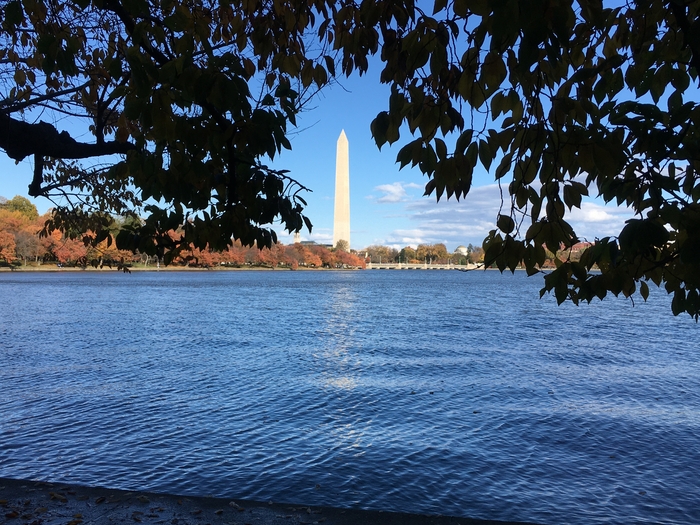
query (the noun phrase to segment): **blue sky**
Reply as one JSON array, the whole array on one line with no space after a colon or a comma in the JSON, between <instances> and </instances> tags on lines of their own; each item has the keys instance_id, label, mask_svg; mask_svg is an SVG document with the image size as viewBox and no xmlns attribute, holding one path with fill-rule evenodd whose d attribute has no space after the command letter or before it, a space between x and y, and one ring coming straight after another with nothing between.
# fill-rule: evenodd
<instances>
[{"instance_id":1,"label":"blue sky","mask_svg":"<svg viewBox=\"0 0 700 525\"><path fill-rule=\"evenodd\" d=\"M307 211L314 225L313 233L302 231L302 239L330 243L332 239L336 140L343 128L349 140L351 209L351 246L357 250L372 244L390 245L397 248L422 243L445 243L449 251L461 244L480 245L489 230L493 229L501 200L501 193L492 176L479 167L475 173L472 190L466 199L459 202L453 199L436 202L435 197L423 197L426 179L419 170L407 167L400 171L394 159L401 146L412 139L406 130L400 140L391 147L385 145L380 152L370 135L370 124L377 114L388 107L389 88L378 83L379 68L370 69L370 74L363 77L356 76L326 90L316 102L313 109L303 114L299 122L300 132L292 138L292 151L285 151L275 163L277 167L289 169L295 178L314 191L305 197L309 205ZM575 210L568 216L579 236L589 240L618 233L631 214L627 209L603 204L601 200L587 199L580 210ZM285 243L291 242L291 237L280 233L280 240Z\"/></svg>"},{"instance_id":2,"label":"blue sky","mask_svg":"<svg viewBox=\"0 0 700 525\"><path fill-rule=\"evenodd\" d=\"M312 233L302 230L302 240L314 240L321 243L330 243L332 239L336 141L343 128L349 140L350 162L351 246L357 250L375 243L400 247L422 243L446 243L448 250L470 243L478 245L494 226L500 203L500 192L491 175L477 167L471 192L467 198L459 202L453 200L436 203L435 197L422 197L426 179L418 170L407 167L400 171L394 159L401 146L410 140L410 135L403 135L398 143L378 150L370 135L370 122L388 106L389 88L378 83L379 68L370 68L369 74L363 77L355 76L325 90L302 115L291 137L292 151L284 151L272 164L275 168L291 170L290 175L314 191L303 196L308 203L307 213L314 226ZM627 210L589 199L580 210L572 212L570 219L579 236L588 240L617 233L631 215ZM10 198L16 195L27 196L27 187L31 179L32 165L29 158L18 165L0 154L0 195ZM41 213L51 206L46 199L32 199ZM293 240L279 228L280 240L286 244Z\"/></svg>"}]
</instances>

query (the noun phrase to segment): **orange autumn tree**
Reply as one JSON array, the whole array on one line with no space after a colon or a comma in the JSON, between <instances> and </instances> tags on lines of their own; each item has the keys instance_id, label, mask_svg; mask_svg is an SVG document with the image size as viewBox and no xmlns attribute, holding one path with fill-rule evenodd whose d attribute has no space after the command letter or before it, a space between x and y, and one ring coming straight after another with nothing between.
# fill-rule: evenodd
<instances>
[{"instance_id":1,"label":"orange autumn tree","mask_svg":"<svg viewBox=\"0 0 700 525\"><path fill-rule=\"evenodd\" d=\"M245 256L244 249L241 245L239 241L235 241L233 245L229 246L222 254L222 262L228 265L235 266L242 266L245 262Z\"/></svg>"},{"instance_id":2,"label":"orange autumn tree","mask_svg":"<svg viewBox=\"0 0 700 525\"><path fill-rule=\"evenodd\" d=\"M359 257L356 255L342 250L338 250L335 252L336 260L336 266L346 267L356 267L365 268L366 264L364 258Z\"/></svg>"},{"instance_id":3,"label":"orange autumn tree","mask_svg":"<svg viewBox=\"0 0 700 525\"><path fill-rule=\"evenodd\" d=\"M14 236L8 232L0 230L0 259L5 261L7 263L12 263L15 259L15 248L16 248Z\"/></svg>"},{"instance_id":4,"label":"orange autumn tree","mask_svg":"<svg viewBox=\"0 0 700 525\"><path fill-rule=\"evenodd\" d=\"M5 254L14 260L21 259L26 263L30 259L38 260L43 255L45 251L37 234L47 217L39 217L35 206L28 199L17 196L10 200L6 200L0 204L0 232L4 233ZM13 238L14 252L10 254L9 239L8 235Z\"/></svg>"},{"instance_id":5,"label":"orange autumn tree","mask_svg":"<svg viewBox=\"0 0 700 525\"><path fill-rule=\"evenodd\" d=\"M60 263L65 264L76 264L87 257L87 248L81 240L67 238L59 230L55 230L50 235L51 241L49 245L50 254Z\"/></svg>"},{"instance_id":6,"label":"orange autumn tree","mask_svg":"<svg viewBox=\"0 0 700 525\"><path fill-rule=\"evenodd\" d=\"M132 262L136 256L132 252L124 250L119 250L114 243L110 243L108 239L104 239L98 244L94 246L89 243L83 242L87 249L84 261L80 261L86 265L90 265L94 267L98 267L118 265Z\"/></svg>"}]
</instances>

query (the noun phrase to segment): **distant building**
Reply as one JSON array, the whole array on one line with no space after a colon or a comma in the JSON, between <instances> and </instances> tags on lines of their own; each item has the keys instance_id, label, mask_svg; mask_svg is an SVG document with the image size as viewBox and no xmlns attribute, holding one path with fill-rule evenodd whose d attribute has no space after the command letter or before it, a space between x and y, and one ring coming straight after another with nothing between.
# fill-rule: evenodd
<instances>
[{"instance_id":1,"label":"distant building","mask_svg":"<svg viewBox=\"0 0 700 525\"><path fill-rule=\"evenodd\" d=\"M304 246L320 246L326 248L331 249L333 248L333 244L321 244L317 243L314 241L301 241L300 244Z\"/></svg>"},{"instance_id":2,"label":"distant building","mask_svg":"<svg viewBox=\"0 0 700 525\"><path fill-rule=\"evenodd\" d=\"M460 245L455 249L455 253L457 253L463 256L467 256L468 254L468 248L462 245Z\"/></svg>"}]
</instances>

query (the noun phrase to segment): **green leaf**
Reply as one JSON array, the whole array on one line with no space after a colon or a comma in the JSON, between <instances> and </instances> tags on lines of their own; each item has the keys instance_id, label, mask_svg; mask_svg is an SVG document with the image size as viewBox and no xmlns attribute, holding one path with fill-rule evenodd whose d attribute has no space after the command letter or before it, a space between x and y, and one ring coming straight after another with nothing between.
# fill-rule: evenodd
<instances>
[{"instance_id":1,"label":"green leaf","mask_svg":"<svg viewBox=\"0 0 700 525\"><path fill-rule=\"evenodd\" d=\"M314 80L316 84L320 87L324 86L328 82L328 78L326 70L320 65L316 65L314 72Z\"/></svg>"},{"instance_id":2,"label":"green leaf","mask_svg":"<svg viewBox=\"0 0 700 525\"><path fill-rule=\"evenodd\" d=\"M497 168L495 173L495 177L497 180L501 178L509 172L511 168L511 164L513 153L507 153L502 159Z\"/></svg>"},{"instance_id":3,"label":"green leaf","mask_svg":"<svg viewBox=\"0 0 700 525\"><path fill-rule=\"evenodd\" d=\"M455 15L463 18L467 16L468 10L469 0L454 0L453 7Z\"/></svg>"},{"instance_id":4,"label":"green leaf","mask_svg":"<svg viewBox=\"0 0 700 525\"><path fill-rule=\"evenodd\" d=\"M328 72L330 72L331 76L335 77L336 76L335 63L332 57L326 55L324 58Z\"/></svg>"},{"instance_id":5,"label":"green leaf","mask_svg":"<svg viewBox=\"0 0 700 525\"><path fill-rule=\"evenodd\" d=\"M476 166L478 155L478 146L476 142L472 142L467 149L465 156L465 158L469 164L472 168Z\"/></svg>"},{"instance_id":6,"label":"green leaf","mask_svg":"<svg viewBox=\"0 0 700 525\"><path fill-rule=\"evenodd\" d=\"M579 208L581 207L582 197L581 193L575 186L571 185L565 185L564 188L564 196L563 194L564 203L568 206L570 210L574 207Z\"/></svg>"},{"instance_id":7,"label":"green leaf","mask_svg":"<svg viewBox=\"0 0 700 525\"><path fill-rule=\"evenodd\" d=\"M647 219L629 219L619 236L620 248L624 251L628 251L634 253L643 251L652 246L657 247L663 247L669 239L669 233L663 225L655 220Z\"/></svg>"},{"instance_id":8,"label":"green leaf","mask_svg":"<svg viewBox=\"0 0 700 525\"><path fill-rule=\"evenodd\" d=\"M494 155L492 149L487 141L481 140L479 143L479 148L478 152L479 156L479 159L484 167L488 171L493 160Z\"/></svg>"},{"instance_id":9,"label":"green leaf","mask_svg":"<svg viewBox=\"0 0 700 525\"><path fill-rule=\"evenodd\" d=\"M642 281L640 283L640 293L644 300L645 302L648 298L649 294L649 288L646 282Z\"/></svg>"},{"instance_id":10,"label":"green leaf","mask_svg":"<svg viewBox=\"0 0 700 525\"><path fill-rule=\"evenodd\" d=\"M506 215L498 214L497 224L498 228L506 234L510 234L515 228L515 222L510 216Z\"/></svg>"},{"instance_id":11,"label":"green leaf","mask_svg":"<svg viewBox=\"0 0 700 525\"><path fill-rule=\"evenodd\" d=\"M461 133L456 142L455 151L456 153L460 153L464 154L471 143L473 134L473 129L469 129Z\"/></svg>"},{"instance_id":12,"label":"green leaf","mask_svg":"<svg viewBox=\"0 0 700 525\"><path fill-rule=\"evenodd\" d=\"M379 149L387 142L387 131L390 123L389 118L389 113L385 111L379 113L375 119L372 122L370 127L371 133Z\"/></svg>"},{"instance_id":13,"label":"green leaf","mask_svg":"<svg viewBox=\"0 0 700 525\"><path fill-rule=\"evenodd\" d=\"M24 19L24 14L21 5L19 1L14 0L6 4L4 11L4 24L9 28L19 25Z\"/></svg>"},{"instance_id":14,"label":"green leaf","mask_svg":"<svg viewBox=\"0 0 700 525\"><path fill-rule=\"evenodd\" d=\"M439 160L445 159L447 156L447 148L443 140L439 139L440 138L436 138L434 139L435 145L435 151Z\"/></svg>"},{"instance_id":15,"label":"green leaf","mask_svg":"<svg viewBox=\"0 0 700 525\"><path fill-rule=\"evenodd\" d=\"M446 8L447 4L447 0L435 0L434 5L433 12L432 14L434 15Z\"/></svg>"}]
</instances>

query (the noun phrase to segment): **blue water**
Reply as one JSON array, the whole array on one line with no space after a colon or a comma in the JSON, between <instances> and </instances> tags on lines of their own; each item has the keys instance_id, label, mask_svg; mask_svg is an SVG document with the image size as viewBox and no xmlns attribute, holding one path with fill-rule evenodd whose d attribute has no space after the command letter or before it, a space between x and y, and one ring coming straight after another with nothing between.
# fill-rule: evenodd
<instances>
[{"instance_id":1,"label":"blue water","mask_svg":"<svg viewBox=\"0 0 700 525\"><path fill-rule=\"evenodd\" d=\"M0 310L0 476L102 485L119 488L437 514L546 523L700 523L700 327L689 318L672 318L667 297L656 292L647 304L614 298L587 306L556 305L553 298L538 299L540 279L486 272L374 271L347 272L216 272L0 274L0 291L5 306Z\"/></svg>"}]
</instances>

